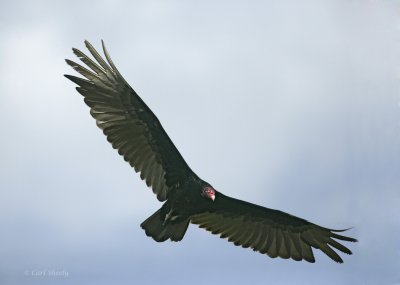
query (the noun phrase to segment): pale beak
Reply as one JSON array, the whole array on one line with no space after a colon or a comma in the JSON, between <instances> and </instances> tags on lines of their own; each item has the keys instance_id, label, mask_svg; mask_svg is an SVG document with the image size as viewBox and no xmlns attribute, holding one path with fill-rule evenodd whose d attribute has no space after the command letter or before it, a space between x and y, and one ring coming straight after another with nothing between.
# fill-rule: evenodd
<instances>
[{"instance_id":1,"label":"pale beak","mask_svg":"<svg viewBox=\"0 0 400 285\"><path fill-rule=\"evenodd\" d=\"M211 194L210 197L213 202L215 199L215 194Z\"/></svg>"}]
</instances>

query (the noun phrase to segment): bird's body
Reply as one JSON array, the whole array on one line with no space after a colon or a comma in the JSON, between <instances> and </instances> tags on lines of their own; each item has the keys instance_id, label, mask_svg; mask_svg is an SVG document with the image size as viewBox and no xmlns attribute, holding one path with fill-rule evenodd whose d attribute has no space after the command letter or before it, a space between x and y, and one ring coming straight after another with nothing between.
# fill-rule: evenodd
<instances>
[{"instance_id":1,"label":"bird's body","mask_svg":"<svg viewBox=\"0 0 400 285\"><path fill-rule=\"evenodd\" d=\"M267 208L226 196L216 190L208 183L198 177L189 167L153 113L119 73L102 43L107 63L88 42L84 42L96 61L94 61L77 49L72 50L90 69L88 69L70 60L65 61L87 79L65 75L78 85L77 91L84 96L85 103L91 108L90 112L112 145L136 171L157 196L160 201L164 201L163 206L141 224L147 235L160 242L167 240L179 241L183 238L189 223L195 224L234 243L274 257L290 258L297 260L315 261L311 247L321 250L336 262L344 262L332 248L351 255L350 250L335 240L350 241L354 243L355 239L338 234L341 230L333 230L316 225L305 220L280 211Z\"/></svg>"}]
</instances>

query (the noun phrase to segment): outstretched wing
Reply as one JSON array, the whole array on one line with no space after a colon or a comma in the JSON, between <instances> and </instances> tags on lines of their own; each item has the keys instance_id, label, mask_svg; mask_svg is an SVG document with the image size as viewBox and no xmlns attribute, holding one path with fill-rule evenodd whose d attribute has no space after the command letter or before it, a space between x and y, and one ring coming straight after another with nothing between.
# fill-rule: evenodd
<instances>
[{"instance_id":1,"label":"outstretched wing","mask_svg":"<svg viewBox=\"0 0 400 285\"><path fill-rule=\"evenodd\" d=\"M335 240L350 241L355 243L355 239L337 234L344 230L331 230L311 223L305 220L280 211L266 208L243 201L228 197L220 193L217 193L215 200L211 205L207 212L196 215L192 217L191 222L215 234L245 248L249 247L256 251L274 258L279 256L286 259L291 258L298 261L303 259L309 262L315 262L312 247L321 250L337 263L343 263L342 259L332 248L336 249L347 254L353 254L350 250Z\"/></svg>"},{"instance_id":2,"label":"outstretched wing","mask_svg":"<svg viewBox=\"0 0 400 285\"><path fill-rule=\"evenodd\" d=\"M89 69L67 59L66 62L87 79L85 79L69 75L64 75L78 85L77 91L84 96L84 101L90 108L90 113L96 120L97 126L101 128L111 144L137 172L140 172L140 176L153 191L161 202L167 199L169 191L189 176L194 174L170 139L157 118L121 75L113 63L102 41L103 49L107 62L102 58L89 42L85 41L86 46L96 61L94 61L77 49L72 50Z\"/></svg>"}]
</instances>

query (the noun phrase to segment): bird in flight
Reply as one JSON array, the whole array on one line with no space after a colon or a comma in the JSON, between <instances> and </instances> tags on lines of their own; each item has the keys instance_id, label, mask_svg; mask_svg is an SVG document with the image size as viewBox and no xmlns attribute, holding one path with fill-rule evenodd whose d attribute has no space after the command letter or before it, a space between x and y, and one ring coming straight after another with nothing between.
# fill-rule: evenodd
<instances>
[{"instance_id":1,"label":"bird in flight","mask_svg":"<svg viewBox=\"0 0 400 285\"><path fill-rule=\"evenodd\" d=\"M66 59L66 63L85 78L68 75L64 75L79 86L75 89L84 97L84 101L90 108L90 113L113 147L130 164L156 195L158 200L164 203L161 208L144 221L141 225L146 234L158 242L182 240L190 223L195 224L239 246L252 249L273 258L280 257L286 259L291 258L296 261L305 260L313 263L315 260L312 248L319 249L336 262L343 263L342 259L335 250L348 254L353 254L349 249L337 241L357 242L356 239L342 235L343 230L335 230L319 226L306 220L281 211L260 206L224 195L194 173L179 152L155 115L122 76L112 61L103 41L102 44L105 60L89 42L85 40L85 45L95 60L93 60L78 49L73 48L73 52L87 67Z\"/></svg>"}]
</instances>

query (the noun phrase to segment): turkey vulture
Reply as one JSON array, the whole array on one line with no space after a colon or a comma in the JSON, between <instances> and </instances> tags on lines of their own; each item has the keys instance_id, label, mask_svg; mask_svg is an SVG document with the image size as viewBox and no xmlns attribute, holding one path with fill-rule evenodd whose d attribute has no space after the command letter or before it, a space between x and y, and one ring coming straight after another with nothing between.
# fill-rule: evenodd
<instances>
[{"instance_id":1,"label":"turkey vulture","mask_svg":"<svg viewBox=\"0 0 400 285\"><path fill-rule=\"evenodd\" d=\"M304 260L315 263L312 247L321 250L333 260L339 263L343 262L342 258L336 253L335 249L347 254L353 253L336 240L356 242L356 239L337 234L346 230L335 230L319 226L281 211L267 208L229 197L216 190L208 183L198 177L187 164L163 128L160 122L151 110L130 86L114 65L103 42L102 46L106 62L89 42L85 40L85 44L95 61L74 47L73 52L88 68L66 59L66 63L86 78L64 75L78 85L77 90L84 97L84 101L90 108L90 113L111 144L135 170L157 196L159 201L165 201L162 207L141 224L146 234L158 242L182 240L189 224L196 224L200 227L245 248L249 248L272 257L291 258L297 261Z\"/></svg>"}]
</instances>

